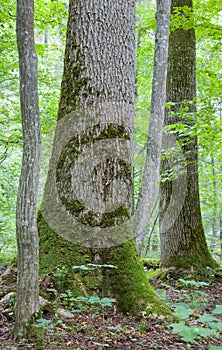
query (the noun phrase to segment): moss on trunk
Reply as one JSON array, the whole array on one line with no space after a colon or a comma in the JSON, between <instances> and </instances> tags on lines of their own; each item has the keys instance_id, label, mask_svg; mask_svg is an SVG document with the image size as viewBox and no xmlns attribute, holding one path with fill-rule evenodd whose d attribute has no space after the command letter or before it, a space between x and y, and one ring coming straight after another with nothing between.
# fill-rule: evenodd
<instances>
[{"instance_id":1,"label":"moss on trunk","mask_svg":"<svg viewBox=\"0 0 222 350\"><path fill-rule=\"evenodd\" d=\"M148 281L142 264L137 255L135 243L134 241L129 241L120 246L112 248L106 251L104 255L106 260L106 263L116 265L119 269L112 271L108 271L105 279L104 288L107 294L110 290L114 297L118 300L118 304L121 310L125 312L129 312L133 314L137 314L141 311L146 311L147 314L153 313L162 314L170 314L171 312L167 306L158 298Z\"/></svg>"},{"instance_id":2,"label":"moss on trunk","mask_svg":"<svg viewBox=\"0 0 222 350\"><path fill-rule=\"evenodd\" d=\"M86 295L90 292L94 292L98 289L100 282L100 277L94 274L90 274L86 271L82 271L78 272L72 268L75 266L86 265L93 262L93 258L95 254L92 250L73 244L57 234L52 230L44 219L41 213L38 214L38 225L40 237L40 264L39 269L41 277L54 271L54 283L57 289L61 292L70 289L75 296Z\"/></svg>"},{"instance_id":3,"label":"moss on trunk","mask_svg":"<svg viewBox=\"0 0 222 350\"><path fill-rule=\"evenodd\" d=\"M195 250L190 249L190 251L185 251L187 250L181 251L178 255L178 251L174 256L170 256L168 259L164 260L161 264L161 267L168 268L177 268L188 269L192 268L197 271L207 267L214 268L218 267L218 266L217 262L213 259L209 252L207 248L205 246L205 249L201 249Z\"/></svg>"},{"instance_id":4,"label":"moss on trunk","mask_svg":"<svg viewBox=\"0 0 222 350\"><path fill-rule=\"evenodd\" d=\"M138 258L134 241L127 242L120 246L101 250L95 250L78 246L70 242L59 236L49 227L40 212L38 219L38 224L40 236L40 276L53 272L58 267L62 268L63 273L59 277L54 279L56 287L59 291L70 289L75 296L86 295L97 293L104 297L105 296L116 298L119 309L124 312L128 312L132 314L139 314L142 310L148 314L152 313L163 314L171 314L170 310L157 296L148 281L142 264ZM103 269L98 273L79 270L73 270L73 266L86 265L90 263L96 263L95 259L96 255L100 257L99 264L117 265L117 269Z\"/></svg>"}]
</instances>

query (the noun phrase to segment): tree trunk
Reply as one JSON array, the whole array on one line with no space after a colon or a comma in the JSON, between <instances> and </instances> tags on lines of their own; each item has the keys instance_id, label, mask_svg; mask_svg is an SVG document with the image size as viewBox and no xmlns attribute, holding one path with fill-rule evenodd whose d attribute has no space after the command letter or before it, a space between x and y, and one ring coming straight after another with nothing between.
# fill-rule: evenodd
<instances>
[{"instance_id":1,"label":"tree trunk","mask_svg":"<svg viewBox=\"0 0 222 350\"><path fill-rule=\"evenodd\" d=\"M157 19L154 61L154 69L152 91L151 110L149 124L148 135L147 152L141 187L136 209L134 216L134 232L136 239L136 243L138 252L141 253L143 239L146 233L147 228L155 198L156 195L157 197L160 160L160 155L162 140L162 132L164 120L164 112L166 93L167 60L170 12L170 5L171 1L159 0L157 4L156 21Z\"/></svg>"},{"instance_id":2,"label":"tree trunk","mask_svg":"<svg viewBox=\"0 0 222 350\"><path fill-rule=\"evenodd\" d=\"M166 174L164 183L162 180L160 187L160 227L161 249L161 258L162 266L169 267L178 267L189 268L192 266L197 268L209 266L213 268L216 264L210 255L207 246L203 229L200 209L198 179L197 150L197 138L188 136L180 137L178 131L175 135L165 133L163 145L165 149L170 146L175 149L172 157L165 157L161 165L161 172ZM169 43L168 71L167 78L167 102L173 103L170 109L166 111L165 120L165 125L169 126L173 124L183 123L189 129L193 122L193 115L196 109L194 100L196 95L196 62L195 33L193 28L187 30L180 28L171 32ZM175 7L187 6L192 8L192 0L172 0L172 14ZM173 167L178 175L170 178L169 175ZM182 145L179 153L175 151L178 147L178 140Z\"/></svg>"},{"instance_id":3,"label":"tree trunk","mask_svg":"<svg viewBox=\"0 0 222 350\"><path fill-rule=\"evenodd\" d=\"M28 335L27 326L31 316L39 310L38 266L39 246L36 218L36 207L40 169L41 153L41 133L38 98L37 59L34 40L34 2L30 0L17 0L17 39L19 55L20 81L20 94L23 132L23 154L22 165L17 202L16 219L16 228L18 252L18 266L17 281L16 304L16 319L14 331L15 336L18 336L20 332L24 338Z\"/></svg>"},{"instance_id":4,"label":"tree trunk","mask_svg":"<svg viewBox=\"0 0 222 350\"><path fill-rule=\"evenodd\" d=\"M220 217L220 260L222 260L222 217Z\"/></svg>"},{"instance_id":5,"label":"tree trunk","mask_svg":"<svg viewBox=\"0 0 222 350\"><path fill-rule=\"evenodd\" d=\"M66 266L67 272L63 288L69 287L77 296L100 289L101 294L112 295L118 300L118 305L123 311L136 313L150 305L149 312L165 313L170 311L157 298L148 283L143 268L138 261L130 219L132 208L133 129L135 78L134 73L135 47L135 0L108 1L71 1L70 2L63 77L56 132L48 176L41 211L39 215L40 250L40 268L41 274L49 272L57 266ZM83 273L76 276L71 266L99 262L103 264L117 265L118 269L110 269L100 276Z\"/></svg>"},{"instance_id":6,"label":"tree trunk","mask_svg":"<svg viewBox=\"0 0 222 350\"><path fill-rule=\"evenodd\" d=\"M212 223L212 236L210 244L212 251L214 251L216 245L218 229L218 211L217 207L218 197L217 183L216 178L217 175L215 167L215 161L213 155L211 157L211 161L213 180L213 204Z\"/></svg>"}]
</instances>

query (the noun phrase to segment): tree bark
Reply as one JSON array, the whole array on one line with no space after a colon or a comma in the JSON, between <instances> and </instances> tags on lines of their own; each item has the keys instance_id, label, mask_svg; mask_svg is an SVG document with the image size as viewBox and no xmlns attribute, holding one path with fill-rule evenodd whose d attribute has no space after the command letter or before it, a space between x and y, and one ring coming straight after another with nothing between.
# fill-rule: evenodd
<instances>
[{"instance_id":1,"label":"tree bark","mask_svg":"<svg viewBox=\"0 0 222 350\"><path fill-rule=\"evenodd\" d=\"M222 260L222 217L220 217L220 260Z\"/></svg>"},{"instance_id":2,"label":"tree bark","mask_svg":"<svg viewBox=\"0 0 222 350\"><path fill-rule=\"evenodd\" d=\"M154 58L154 69L152 89L151 110L149 124L148 135L147 152L141 187L136 209L134 216L134 232L136 239L136 243L138 252L141 253L142 243L143 239L146 234L147 227L149 222L151 212L156 194L157 196L160 160L160 154L162 142L162 137L164 118L164 113L166 94L167 59L168 51L169 24L170 18L170 7L171 1L161 0L157 0L156 25L155 49Z\"/></svg>"},{"instance_id":3,"label":"tree bark","mask_svg":"<svg viewBox=\"0 0 222 350\"><path fill-rule=\"evenodd\" d=\"M216 265L209 253L203 229L200 208L198 178L197 149L197 138L188 136L182 138L178 133L173 135L164 134L163 148L177 148L178 141L182 142L180 152L163 160L161 164L161 172L169 174L172 167L176 168L179 175L171 179L167 178L160 185L160 227L161 249L161 258L162 266L169 267L178 267L189 268L192 266L197 268L209 266L213 267ZM196 60L195 33L193 28L187 30L180 28L171 32L169 43L168 69L167 80L167 101L174 104L167 110L165 116L165 126L182 123L188 128L193 122L193 117L196 110L195 106L196 86ZM192 8L192 0L173 0L171 8L173 13L175 7L187 6Z\"/></svg>"},{"instance_id":4,"label":"tree bark","mask_svg":"<svg viewBox=\"0 0 222 350\"><path fill-rule=\"evenodd\" d=\"M17 281L16 304L16 318L14 331L15 337L21 333L25 338L28 334L27 325L32 315L39 311L38 265L38 255L39 251L38 242L39 244L36 217L36 207L40 169L41 153L41 132L38 99L37 57L35 49L34 36L34 1L28 0L17 0L17 20L16 24L18 49L19 53L20 87L20 94L23 134L23 150L22 167L17 201L16 218L16 227L18 254L18 266Z\"/></svg>"},{"instance_id":5,"label":"tree bark","mask_svg":"<svg viewBox=\"0 0 222 350\"><path fill-rule=\"evenodd\" d=\"M150 305L149 312L168 313L169 311L156 296L147 281L143 268L138 260L130 219L132 208L133 129L135 76L134 72L135 50L135 0L106 1L78 1L70 0L63 79L56 132L48 177L46 184L42 206L39 216L40 250L40 273L46 273L58 266L66 266L68 272L62 288L69 286L75 294L100 290L101 295L113 295L118 300L118 305L122 311L136 313ZM118 269L110 269L97 278L92 274L79 274L78 279L73 276L72 266L98 262L102 264L118 265Z\"/></svg>"},{"instance_id":6,"label":"tree bark","mask_svg":"<svg viewBox=\"0 0 222 350\"><path fill-rule=\"evenodd\" d=\"M213 204L212 223L212 236L210 244L212 251L214 251L216 243L218 231L218 208L217 210L218 195L217 182L216 177L217 175L215 167L215 160L212 154L211 158L211 162L213 179Z\"/></svg>"}]
</instances>

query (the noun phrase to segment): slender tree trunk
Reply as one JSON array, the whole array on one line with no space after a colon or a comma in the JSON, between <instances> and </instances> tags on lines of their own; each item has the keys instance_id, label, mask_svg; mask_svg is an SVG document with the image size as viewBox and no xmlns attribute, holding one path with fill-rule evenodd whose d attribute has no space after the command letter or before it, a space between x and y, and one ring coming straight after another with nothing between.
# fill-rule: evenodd
<instances>
[{"instance_id":1,"label":"slender tree trunk","mask_svg":"<svg viewBox=\"0 0 222 350\"><path fill-rule=\"evenodd\" d=\"M218 230L217 231L218 225L218 221L217 204L218 196L217 189L216 172L215 165L215 161L213 156L211 157L211 161L213 180L213 207L212 226L212 238L210 243L210 247L214 250L216 243L217 238L217 234Z\"/></svg>"},{"instance_id":2,"label":"slender tree trunk","mask_svg":"<svg viewBox=\"0 0 222 350\"><path fill-rule=\"evenodd\" d=\"M167 60L168 50L169 23L170 17L170 7L171 1L165 0L158 0L157 3L156 22L157 20L156 29L155 49L154 58L154 67L151 109L148 133L147 153L140 192L134 217L134 231L136 239L136 243L138 252L141 253L142 243L149 221L155 196L157 195L160 160L160 153L162 142L162 132L164 120L164 112L166 93Z\"/></svg>"},{"instance_id":3,"label":"slender tree trunk","mask_svg":"<svg viewBox=\"0 0 222 350\"><path fill-rule=\"evenodd\" d=\"M220 258L222 261L222 217L220 217Z\"/></svg>"},{"instance_id":4,"label":"slender tree trunk","mask_svg":"<svg viewBox=\"0 0 222 350\"><path fill-rule=\"evenodd\" d=\"M192 266L196 267L215 266L215 262L211 257L208 250L203 229L200 209L198 179L197 150L197 137L192 137L180 138L179 133L175 136L164 134L164 147L170 146L176 150L178 140L182 141L181 151L175 155L167 157L162 162L161 171L169 174L173 167L179 170L179 175L174 179L167 178L165 182L161 182L160 189L160 222L161 256L162 266L169 267L174 266L188 268ZM180 28L170 33L167 82L167 102L173 103L171 109L166 111L165 120L165 125L168 125L181 123L186 124L188 128L193 122L191 117L196 110L194 101L196 94L196 59L195 36L194 29L187 29ZM172 0L172 14L175 7L187 6L192 8L192 0ZM182 101L188 101L187 104Z\"/></svg>"},{"instance_id":5,"label":"slender tree trunk","mask_svg":"<svg viewBox=\"0 0 222 350\"><path fill-rule=\"evenodd\" d=\"M156 235L155 230L156 229L155 226L157 224L159 216L159 215L158 213L154 221L150 231L148 235L148 240L146 244L144 256L146 257L148 252L150 250L151 240L154 232ZM157 249L158 248L154 249L157 250ZM154 250L153 248L152 250Z\"/></svg>"},{"instance_id":6,"label":"slender tree trunk","mask_svg":"<svg viewBox=\"0 0 222 350\"><path fill-rule=\"evenodd\" d=\"M137 313L149 304L150 312L155 311L159 313L170 312L156 296L148 283L143 268L138 260L130 219L132 208L132 168L134 100L135 86L135 0L71 1L70 2L63 77L56 132L48 177L39 219L40 247L40 273L46 273L58 266L66 266L67 270L63 287L72 289L73 293L80 295L100 289L100 293L115 296L121 309L126 312ZM118 265L118 270L109 269L96 280L95 274L79 274L77 279L71 266L98 262L102 264Z\"/></svg>"},{"instance_id":7,"label":"slender tree trunk","mask_svg":"<svg viewBox=\"0 0 222 350\"><path fill-rule=\"evenodd\" d=\"M37 59L34 40L34 2L31 0L17 0L17 39L19 55L20 81L20 94L23 132L23 154L22 165L17 202L16 219L16 228L18 252L18 268L17 281L16 304L16 319L14 333L16 337L20 333L26 337L27 335L27 324L31 316L39 310L38 266L38 255L39 251L38 244L38 235L36 219L36 207L41 155L41 133L38 98Z\"/></svg>"}]
</instances>

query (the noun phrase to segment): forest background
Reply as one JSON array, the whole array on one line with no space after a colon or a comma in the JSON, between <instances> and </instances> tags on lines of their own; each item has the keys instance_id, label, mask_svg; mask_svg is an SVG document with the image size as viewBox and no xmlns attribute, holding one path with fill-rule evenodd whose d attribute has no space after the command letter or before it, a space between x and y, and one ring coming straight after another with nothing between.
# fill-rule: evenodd
<instances>
[{"instance_id":1,"label":"forest background","mask_svg":"<svg viewBox=\"0 0 222 350\"><path fill-rule=\"evenodd\" d=\"M221 243L222 233L221 196L221 156L220 152L222 111L221 106L221 82L220 78L221 70L220 60L221 32L221 13L222 7L218 1L194 1L194 10L189 7L190 1L184 2L187 6L177 9L171 19L171 33L180 32L196 33L197 41L197 72L194 64L192 66L197 76L197 94L183 95L186 87L182 72L185 65L188 72L190 68L179 54L174 58L170 53L175 53L177 49L177 44L169 50L169 71L172 75L172 62L176 61L180 70L176 76L181 79L182 85L177 86L178 90L182 87L182 96L195 96L195 100L187 101L182 101L182 109L178 110L175 103L167 105L172 111L175 105L177 117L175 124L168 126L168 132L182 140L181 149L186 152L186 140L198 139L199 173L202 217L206 236L210 250L214 258L219 261L222 255ZM1 192L0 223L0 240L1 245L0 270L4 271L16 256L15 223L16 200L18 189L18 178L20 173L22 149L25 145L26 137L23 144L19 100L19 88L18 57L15 32L16 11L14 4L11 0L8 4L2 3L0 13L1 53L0 86L1 101L0 158L0 188ZM68 1L35 1L35 29L36 45L39 62L39 83L40 107L43 135L43 154L39 201L39 207L42 199L57 117L64 52L68 5ZM147 132L148 124L152 119L152 106L150 106L154 55L154 37L157 32L155 17L156 10L154 1L145 1L139 0L137 4L137 37L136 82L135 139L135 163L134 174L135 204L138 197L142 178L146 151L152 138ZM178 309L182 320L191 316L192 326L187 327L184 320L178 324L169 324L173 329L173 333L181 334L183 341L191 342L196 338L213 336L218 337L221 324L217 318L208 314L201 314L204 310L199 302L205 302L205 311L212 309L212 313L221 314L220 295L220 283L219 272L215 272L218 278L206 291L193 289L200 287L208 287L209 283L179 279L166 292L164 281L160 286L164 289L164 293L172 293L170 306L178 316ZM159 218L158 191L157 197L142 248L141 256L159 258L161 245L161 260L163 265L163 247L159 240ZM142 294L136 294L134 286L139 286L140 274L144 273L144 281L147 280L141 264L141 273L134 279L135 285L125 284L131 312L133 308L139 313L139 318L134 320L134 330L139 330L142 324L141 318L145 317L144 311L140 313L137 306ZM178 164L179 157L176 146L169 153L175 161L172 166L160 175L160 187L171 182L173 188L175 179L180 178L181 170ZM16 300L16 323L14 333L16 339L16 333L26 335L20 325L19 308L26 314L21 300L26 304L24 289L18 290L23 286L18 277ZM71 290L67 289L64 284L64 293L60 294L60 301L62 306L72 308L72 302L79 300L89 302L91 297L78 296L75 300ZM197 213L190 204L192 203L192 195L195 191L193 185L188 202L188 216L185 209L181 210L188 222L188 226L183 222L179 229L192 227L191 221L198 222ZM137 334L141 346L150 342L154 344L157 338L162 345L161 340L157 336L160 332L155 329L156 334L151 339L149 333L151 329L147 315L147 322L144 328L148 337L141 333ZM12 326L13 314L4 307L1 324L3 337L9 332ZM189 292L191 300L193 294L198 293L198 307L193 305L188 314L187 306L181 305L175 305L175 295L179 291L178 301L185 301ZM47 328L45 323L50 322L51 328L55 327L54 336L58 330L58 324L63 327L63 320L51 320L46 317L37 320L37 324L32 325L41 328ZM120 294L120 299L99 298L93 295L94 302L102 306L103 327L105 327L104 307L101 303L103 299L117 301L120 308L124 293ZM107 343L92 341L95 346L108 346L107 342L116 344L116 339L110 340L99 326L100 337ZM10 302L13 306L14 294L7 293L14 288L7 283L2 285L4 298L10 298ZM150 316L156 321L165 319L164 312L159 313L159 307L156 315L154 310ZM194 58L192 62L195 63L195 57L189 49L189 44L194 43L191 36L185 49L188 58ZM76 333L70 333L68 344L75 343L82 330ZM208 328L196 327L196 322L211 322L213 317L214 323ZM4 274L9 274L14 269L12 264L1 277L8 282L15 277L13 273L9 278L5 278ZM58 297L58 289L52 289L53 283L49 277L47 291L52 292ZM117 264L122 268L109 274L117 275L120 270L123 277L125 272L121 258ZM179 282L187 286L191 283L190 290L178 290L176 286ZM107 323L115 322L115 307L109 310L111 317ZM178 340L170 336L164 340L174 345ZM150 293L152 301L156 301L154 295L148 288L144 290L147 297ZM36 274L36 286L45 282L45 276L38 281L38 274ZM186 121L186 116L193 110L192 123ZM24 256L20 253L18 261L18 274L22 275L19 265L19 260L23 261ZM97 314L90 314L86 312L85 317L92 317L92 325ZM29 209L32 204L25 200L24 210ZM182 43L182 48L185 41L182 35L175 40ZM195 83L195 73L192 77L188 74L188 81ZM71 267L85 270L89 270L85 265ZM31 302L38 304L38 292ZM76 3L71 1L70 14L75 7ZM51 342L47 337L39 344ZM218 344L219 340L212 338L211 343ZM191 164L193 159L185 161L184 165ZM187 180L188 188L195 181ZM152 279L152 270L148 264L150 278ZM204 266L204 276L210 268ZM25 20L21 28L25 27L29 20ZM78 32L81 26L76 25L74 29ZM194 259L194 264L205 259ZM22 0L21 4L28 8L29 2L25 4ZM66 342L66 335L63 334L62 341ZM168 87L168 97L167 102L171 100ZM134 96L134 81L131 90ZM47 248L42 255L47 257ZM131 275L127 275L127 280L131 281ZM86 337L81 337L81 341L87 341ZM147 215L147 209L140 212ZM21 70L20 70L20 82L22 87ZM177 237L174 232L173 238L175 242ZM157 294L162 295L158 289L156 284ZM135 338L130 337L130 342L134 342ZM76 323L82 316L75 318ZM22 169L30 162L26 161ZM117 267L112 265L100 265L111 267ZM209 297L204 300L207 291ZM170 334L165 328L164 334ZM196 174L195 167L191 174ZM17 221L17 239L18 235L18 219ZM180 261L177 255L175 262ZM190 274L194 271L191 265ZM181 4L176 0L173 4ZM70 63L70 55L66 57ZM151 179L147 187L151 187ZM129 311L129 307L121 310ZM124 344L124 348L128 348L128 344ZM190 105L195 106L191 111ZM185 328L188 333L184 336ZM19 17L17 6L17 20ZM87 23L86 16L83 23ZM178 198L181 194L177 190ZM161 211L160 222L163 216ZM164 300L165 294L160 297ZM122 343L121 336L118 342ZM25 288L30 292L29 286ZM176 31L179 27L182 31ZM194 252L196 247L192 245ZM30 278L24 278L25 282ZM89 323L84 321L80 324ZM102 286L102 297L104 291ZM122 4L127 4L122 0Z\"/></svg>"}]
</instances>

